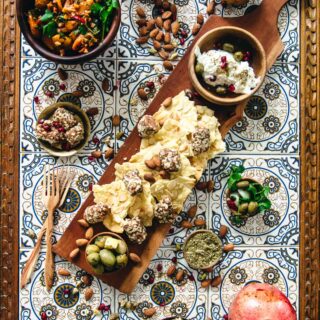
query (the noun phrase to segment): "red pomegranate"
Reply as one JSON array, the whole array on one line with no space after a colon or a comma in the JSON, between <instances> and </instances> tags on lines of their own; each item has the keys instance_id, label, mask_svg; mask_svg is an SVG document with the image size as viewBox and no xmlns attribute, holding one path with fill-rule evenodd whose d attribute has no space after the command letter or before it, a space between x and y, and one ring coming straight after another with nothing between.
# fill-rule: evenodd
<instances>
[{"instance_id":1,"label":"red pomegranate","mask_svg":"<svg viewBox=\"0 0 320 320\"><path fill-rule=\"evenodd\" d=\"M228 316L228 320L297 320L297 318L295 310L286 296L279 290L275 287L268 284L252 283L244 287L237 295L230 307Z\"/></svg>"}]
</instances>

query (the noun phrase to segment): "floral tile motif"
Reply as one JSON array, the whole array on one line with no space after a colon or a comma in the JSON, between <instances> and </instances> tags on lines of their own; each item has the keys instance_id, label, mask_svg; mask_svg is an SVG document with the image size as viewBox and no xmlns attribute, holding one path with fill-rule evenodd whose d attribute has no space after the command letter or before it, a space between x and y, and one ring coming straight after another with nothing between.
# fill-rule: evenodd
<instances>
[{"instance_id":1,"label":"floral tile motif","mask_svg":"<svg viewBox=\"0 0 320 320\"><path fill-rule=\"evenodd\" d=\"M133 301L137 304L137 308L133 311L127 310L119 306L118 312L121 320L128 319L147 319L143 312L147 308L156 307L156 314L149 319L162 319L166 317L173 316L186 318L194 320L206 319L208 315L206 310L207 302L207 294L206 289L200 287L200 283L196 278L196 272L188 267L184 259L179 254L177 257L174 251L166 249L160 249L141 278L135 289L129 296L117 292L116 298L118 303L124 300ZM166 274L169 267L174 264L175 257L177 259L176 266L176 270L170 278ZM185 274L179 282L176 278L176 275L179 270L184 270Z\"/></svg>"},{"instance_id":2,"label":"floral tile motif","mask_svg":"<svg viewBox=\"0 0 320 320\"><path fill-rule=\"evenodd\" d=\"M233 156L218 157L211 160L209 169L210 175L210 179L213 179L215 188L211 196L211 213L208 213L211 219L209 223L211 228L217 233L221 225L226 225L230 228L227 236L227 240L237 245L245 246L264 245L271 246L275 245L284 246L298 246L299 240L299 162L298 158L292 157L263 157L250 155L250 158L246 158ZM242 165L247 169L242 176L249 177L270 188L269 198L272 203L271 209L257 215L240 224L233 224L230 220L230 211L226 203L227 181L231 165Z\"/></svg>"},{"instance_id":3,"label":"floral tile motif","mask_svg":"<svg viewBox=\"0 0 320 320\"><path fill-rule=\"evenodd\" d=\"M56 102L71 102L79 106L85 110L95 107L99 108L99 113L91 118L91 139L84 150L89 151L95 150L100 140L101 142L107 135L114 139L114 131L112 127L112 117L114 113L114 88L116 75L115 70L115 62L111 60L98 60L75 66L61 66L68 73L68 77L64 82L59 78L58 71L58 67L55 63L42 59L22 59L21 64L22 73L21 82L21 104L23 112L20 113L21 151L26 152L34 152L43 151L37 141L35 135L34 126L41 111L46 107ZM72 93L82 91L82 96L80 97ZM107 86L103 87L102 82L107 78Z\"/></svg>"},{"instance_id":4,"label":"floral tile motif","mask_svg":"<svg viewBox=\"0 0 320 320\"><path fill-rule=\"evenodd\" d=\"M297 248L262 248L257 247L248 249L238 248L231 252L220 265L216 266L214 272L222 274L222 284L217 288L210 288L210 305L211 318L214 320L223 320L223 316L227 314L231 302L239 291L246 285L250 283L267 283L275 286L283 292L289 299L298 313L299 281L299 269L298 265L299 257L299 252Z\"/></svg>"},{"instance_id":5,"label":"floral tile motif","mask_svg":"<svg viewBox=\"0 0 320 320\"><path fill-rule=\"evenodd\" d=\"M44 271L45 253L41 252L34 272L30 282L25 288L20 290L20 319L44 319L40 317L45 312L47 320L71 319L78 320L89 320L95 318L94 311L101 303L110 306L110 310L104 313L103 319L108 319L111 313L115 308L114 303L115 290L85 272L69 262L62 261L56 256L55 267L54 283L52 288L48 294L45 286ZM20 270L22 270L31 252L28 250L20 250ZM93 295L89 302L85 301L84 292L88 287L93 288ZM58 275L57 271L60 267L66 269L71 273L68 277ZM80 281L83 276L89 277L86 284ZM76 287L79 291L78 295L71 293Z\"/></svg>"},{"instance_id":6,"label":"floral tile motif","mask_svg":"<svg viewBox=\"0 0 320 320\"><path fill-rule=\"evenodd\" d=\"M231 130L225 138L228 152L239 152L243 153L252 152L295 154L299 153L299 109L298 104L299 90L298 86L299 80L299 70L297 65L293 64L276 64L271 68L266 77L263 84L256 94L250 98L245 109L244 116Z\"/></svg>"}]
</instances>

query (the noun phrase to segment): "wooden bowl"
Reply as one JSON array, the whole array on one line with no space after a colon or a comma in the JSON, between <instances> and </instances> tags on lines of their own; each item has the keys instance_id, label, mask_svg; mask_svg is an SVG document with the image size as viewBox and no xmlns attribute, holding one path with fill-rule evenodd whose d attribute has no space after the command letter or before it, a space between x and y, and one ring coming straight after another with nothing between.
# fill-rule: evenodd
<instances>
[{"instance_id":1,"label":"wooden bowl","mask_svg":"<svg viewBox=\"0 0 320 320\"><path fill-rule=\"evenodd\" d=\"M38 139L39 144L50 154L54 156L61 157L67 157L75 155L79 151L87 144L91 132L91 128L90 121L85 111L78 106L74 104L67 102L60 102L51 105L45 108L40 114L38 118L37 125L41 119L45 120L50 118L55 111L60 107L63 107L69 111L73 113L80 118L83 124L84 128L84 138L81 143L71 150L65 151L59 149L54 147L49 143L40 139Z\"/></svg>"},{"instance_id":2,"label":"wooden bowl","mask_svg":"<svg viewBox=\"0 0 320 320\"><path fill-rule=\"evenodd\" d=\"M115 10L114 17L109 31L104 40L86 54L78 54L66 56L61 56L55 53L45 46L41 39L37 39L33 37L30 31L29 25L27 21L27 12L34 8L34 0L16 0L16 12L20 28L23 34L27 41L34 50L39 54L49 60L59 63L68 65L73 64L83 63L87 61L91 60L95 58L104 52L110 45L114 39L116 35L120 25L121 19L121 14L120 3L119 8Z\"/></svg>"},{"instance_id":3,"label":"wooden bowl","mask_svg":"<svg viewBox=\"0 0 320 320\"><path fill-rule=\"evenodd\" d=\"M97 237L102 236L110 236L114 238L116 238L123 241L126 245L127 251L126 250L126 255L129 256L129 250L127 244L123 238L119 235L115 233L111 232L102 232L95 235L91 238L86 246L86 248L91 244L92 244ZM126 267L126 266L121 267L123 268L113 270L108 272L104 272L109 274L122 269ZM87 264L91 267L90 263L87 260L87 256L85 252L85 259ZM86 253L86 250L85 251Z\"/></svg>"},{"instance_id":4,"label":"wooden bowl","mask_svg":"<svg viewBox=\"0 0 320 320\"><path fill-rule=\"evenodd\" d=\"M222 244L221 240L215 233L210 230L198 230L193 232L186 238L182 250L183 250L183 254L184 258L190 267L194 269L199 270L199 268L195 266L192 262L193 261L189 261L185 254L185 249L186 245L191 238L197 234L202 233L207 233L214 236L217 241L218 241L221 248L222 249ZM221 251L221 255L214 261L207 265L200 268L202 270L210 268L216 265L220 260L222 256L222 250Z\"/></svg>"},{"instance_id":5,"label":"wooden bowl","mask_svg":"<svg viewBox=\"0 0 320 320\"><path fill-rule=\"evenodd\" d=\"M194 45L190 55L188 68L192 84L197 92L207 100L219 105L236 105L246 100L258 90L262 83L266 74L267 66L266 54L262 45L256 37L246 30L236 27L229 26L227 27L220 27L212 30L204 34ZM196 60L195 51L198 46L201 52L205 52L213 49L213 44L225 41L232 43L241 43L241 46L247 47L247 51L251 51L253 55L252 66L254 70L256 77L260 77L260 81L256 88L252 90L250 94L240 94L230 93L230 92L223 96L216 94L213 89L200 80L195 71Z\"/></svg>"}]
</instances>

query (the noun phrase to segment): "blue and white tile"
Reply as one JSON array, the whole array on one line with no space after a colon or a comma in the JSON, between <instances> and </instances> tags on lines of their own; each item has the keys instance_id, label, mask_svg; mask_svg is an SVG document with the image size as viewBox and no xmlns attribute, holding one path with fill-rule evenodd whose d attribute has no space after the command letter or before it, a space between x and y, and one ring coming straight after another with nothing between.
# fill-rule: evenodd
<instances>
[{"instance_id":1,"label":"blue and white tile","mask_svg":"<svg viewBox=\"0 0 320 320\"><path fill-rule=\"evenodd\" d=\"M250 153L255 152L271 154L273 153L294 154L299 154L299 69L297 64L276 64L269 71L261 87L256 94L251 97L246 105L243 119L236 123L227 135L225 139L227 146L227 151L231 153Z\"/></svg>"},{"instance_id":2,"label":"blue and white tile","mask_svg":"<svg viewBox=\"0 0 320 320\"><path fill-rule=\"evenodd\" d=\"M210 161L210 177L214 182L214 190L211 197L211 212L207 212L210 218L209 226L217 233L221 225L227 225L229 229L227 236L227 240L237 245L246 246L266 245L267 246L299 246L299 159L295 157L283 157L277 156L273 157L267 156L251 155L250 158L238 156L228 156L218 157ZM232 224L230 220L230 211L226 203L227 181L231 166L243 164L246 169L243 176L249 177L270 188L269 198L272 203L271 209L267 210L263 213L258 214L241 224Z\"/></svg>"},{"instance_id":3,"label":"blue and white tile","mask_svg":"<svg viewBox=\"0 0 320 320\"><path fill-rule=\"evenodd\" d=\"M212 320L223 320L223 316L227 314L231 303L239 291L246 285L250 283L267 283L276 287L284 293L289 299L298 313L299 303L299 269L298 265L299 259L299 252L297 248L263 248L257 247L244 249L236 247L234 251L228 253L228 255L222 263L215 267L214 274L220 273L222 277L222 284L217 288L210 288L209 300L211 305L210 310Z\"/></svg>"},{"instance_id":4,"label":"blue and white tile","mask_svg":"<svg viewBox=\"0 0 320 320\"><path fill-rule=\"evenodd\" d=\"M55 63L42 59L21 59L21 90L20 101L22 109L20 116L21 151L26 152L34 152L43 151L38 143L36 139L34 128L35 124L40 113L44 108L56 102L61 102L66 101L75 103L85 110L95 107L99 109L99 114L91 118L91 137L84 151L91 151L97 148L96 142L92 141L93 136L101 140L108 135L114 140L114 131L112 127L112 119L115 107L114 88L116 76L115 67L115 61L109 60L98 60L75 66L61 66L68 73L68 80L62 81L58 75L58 67ZM83 97L76 97L71 93L78 90L84 91ZM102 88L102 82L105 78L108 82L108 88L105 92ZM36 96L39 101L39 102L34 101Z\"/></svg>"},{"instance_id":5,"label":"blue and white tile","mask_svg":"<svg viewBox=\"0 0 320 320\"><path fill-rule=\"evenodd\" d=\"M55 258L55 268L54 283L52 289L48 293L45 286L44 273L45 252L41 252L33 274L29 283L25 288L20 290L20 306L19 319L33 319L31 320L42 319L40 314L45 313L47 320L72 319L79 320L88 319L98 319L94 314L94 310L102 303L110 307L110 311L104 313L103 319L107 320L115 308L114 304L115 290L85 272L69 262L63 261L58 257ZM19 255L20 259L20 273L31 253L30 250L21 250ZM93 295L90 301L86 301L84 295L84 290L89 287L93 289ZM70 273L69 277L60 276L56 273L59 268L67 269ZM78 287L77 283L81 281L81 276L88 276L89 280L88 285L82 283ZM72 291L77 286L79 294L66 293L66 289Z\"/></svg>"}]
</instances>

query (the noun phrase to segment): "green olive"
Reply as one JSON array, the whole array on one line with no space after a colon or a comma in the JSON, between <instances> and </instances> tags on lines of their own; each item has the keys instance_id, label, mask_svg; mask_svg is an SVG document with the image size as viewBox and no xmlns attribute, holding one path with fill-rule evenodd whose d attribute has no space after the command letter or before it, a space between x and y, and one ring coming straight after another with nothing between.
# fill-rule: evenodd
<instances>
[{"instance_id":1,"label":"green olive","mask_svg":"<svg viewBox=\"0 0 320 320\"><path fill-rule=\"evenodd\" d=\"M234 45L233 45L230 43L224 43L223 46L223 50L231 53L234 53L235 50Z\"/></svg>"},{"instance_id":2,"label":"green olive","mask_svg":"<svg viewBox=\"0 0 320 320\"><path fill-rule=\"evenodd\" d=\"M100 236L96 238L94 243L100 248L104 248L105 242L105 238L104 236Z\"/></svg>"},{"instance_id":3,"label":"green olive","mask_svg":"<svg viewBox=\"0 0 320 320\"><path fill-rule=\"evenodd\" d=\"M99 253L95 252L92 253L87 256L87 260L89 264L93 266L97 265L100 261L100 257Z\"/></svg>"},{"instance_id":4,"label":"green olive","mask_svg":"<svg viewBox=\"0 0 320 320\"><path fill-rule=\"evenodd\" d=\"M204 73L204 68L203 64L199 63L197 63L195 67L195 71L198 75L202 75L203 71Z\"/></svg>"},{"instance_id":5,"label":"green olive","mask_svg":"<svg viewBox=\"0 0 320 320\"><path fill-rule=\"evenodd\" d=\"M106 237L105 238L105 243L104 247L105 249L116 250L117 246L118 247L120 240L118 239L113 238L113 237L108 236Z\"/></svg>"},{"instance_id":6,"label":"green olive","mask_svg":"<svg viewBox=\"0 0 320 320\"><path fill-rule=\"evenodd\" d=\"M258 203L256 202L250 202L248 206L248 212L251 216L255 214L257 211L258 207Z\"/></svg>"},{"instance_id":7,"label":"green olive","mask_svg":"<svg viewBox=\"0 0 320 320\"><path fill-rule=\"evenodd\" d=\"M100 263L95 266L92 266L93 269L95 274L99 274L100 275L104 273L104 268L103 264Z\"/></svg>"},{"instance_id":8,"label":"green olive","mask_svg":"<svg viewBox=\"0 0 320 320\"><path fill-rule=\"evenodd\" d=\"M87 246L86 249L86 254L88 255L92 253L99 253L100 249L97 245L91 244Z\"/></svg>"},{"instance_id":9,"label":"green olive","mask_svg":"<svg viewBox=\"0 0 320 320\"><path fill-rule=\"evenodd\" d=\"M116 250L117 253L121 254L125 254L127 251L127 246L125 242L126 241L120 240L118 246Z\"/></svg>"},{"instance_id":10,"label":"green olive","mask_svg":"<svg viewBox=\"0 0 320 320\"><path fill-rule=\"evenodd\" d=\"M241 181L236 184L237 188L242 189L248 188L250 183L248 182L250 181Z\"/></svg>"},{"instance_id":11,"label":"green olive","mask_svg":"<svg viewBox=\"0 0 320 320\"><path fill-rule=\"evenodd\" d=\"M244 203L240 205L239 208L239 212L242 213L247 213L248 209L248 203Z\"/></svg>"},{"instance_id":12,"label":"green olive","mask_svg":"<svg viewBox=\"0 0 320 320\"><path fill-rule=\"evenodd\" d=\"M128 258L126 254L121 254L123 255L118 255L116 258L117 265L121 267L122 267L126 266L128 262Z\"/></svg>"},{"instance_id":13,"label":"green olive","mask_svg":"<svg viewBox=\"0 0 320 320\"><path fill-rule=\"evenodd\" d=\"M227 93L227 89L226 88L222 86L218 86L217 88L216 86L216 93L220 95L225 95Z\"/></svg>"},{"instance_id":14,"label":"green olive","mask_svg":"<svg viewBox=\"0 0 320 320\"><path fill-rule=\"evenodd\" d=\"M239 62L242 61L244 56L242 52L240 51L238 51L233 54L235 55L233 55L235 60Z\"/></svg>"},{"instance_id":15,"label":"green olive","mask_svg":"<svg viewBox=\"0 0 320 320\"><path fill-rule=\"evenodd\" d=\"M104 249L100 251L100 257L101 261L105 266L109 267L113 267L115 265L116 261L115 255L109 250L108 249Z\"/></svg>"}]
</instances>

